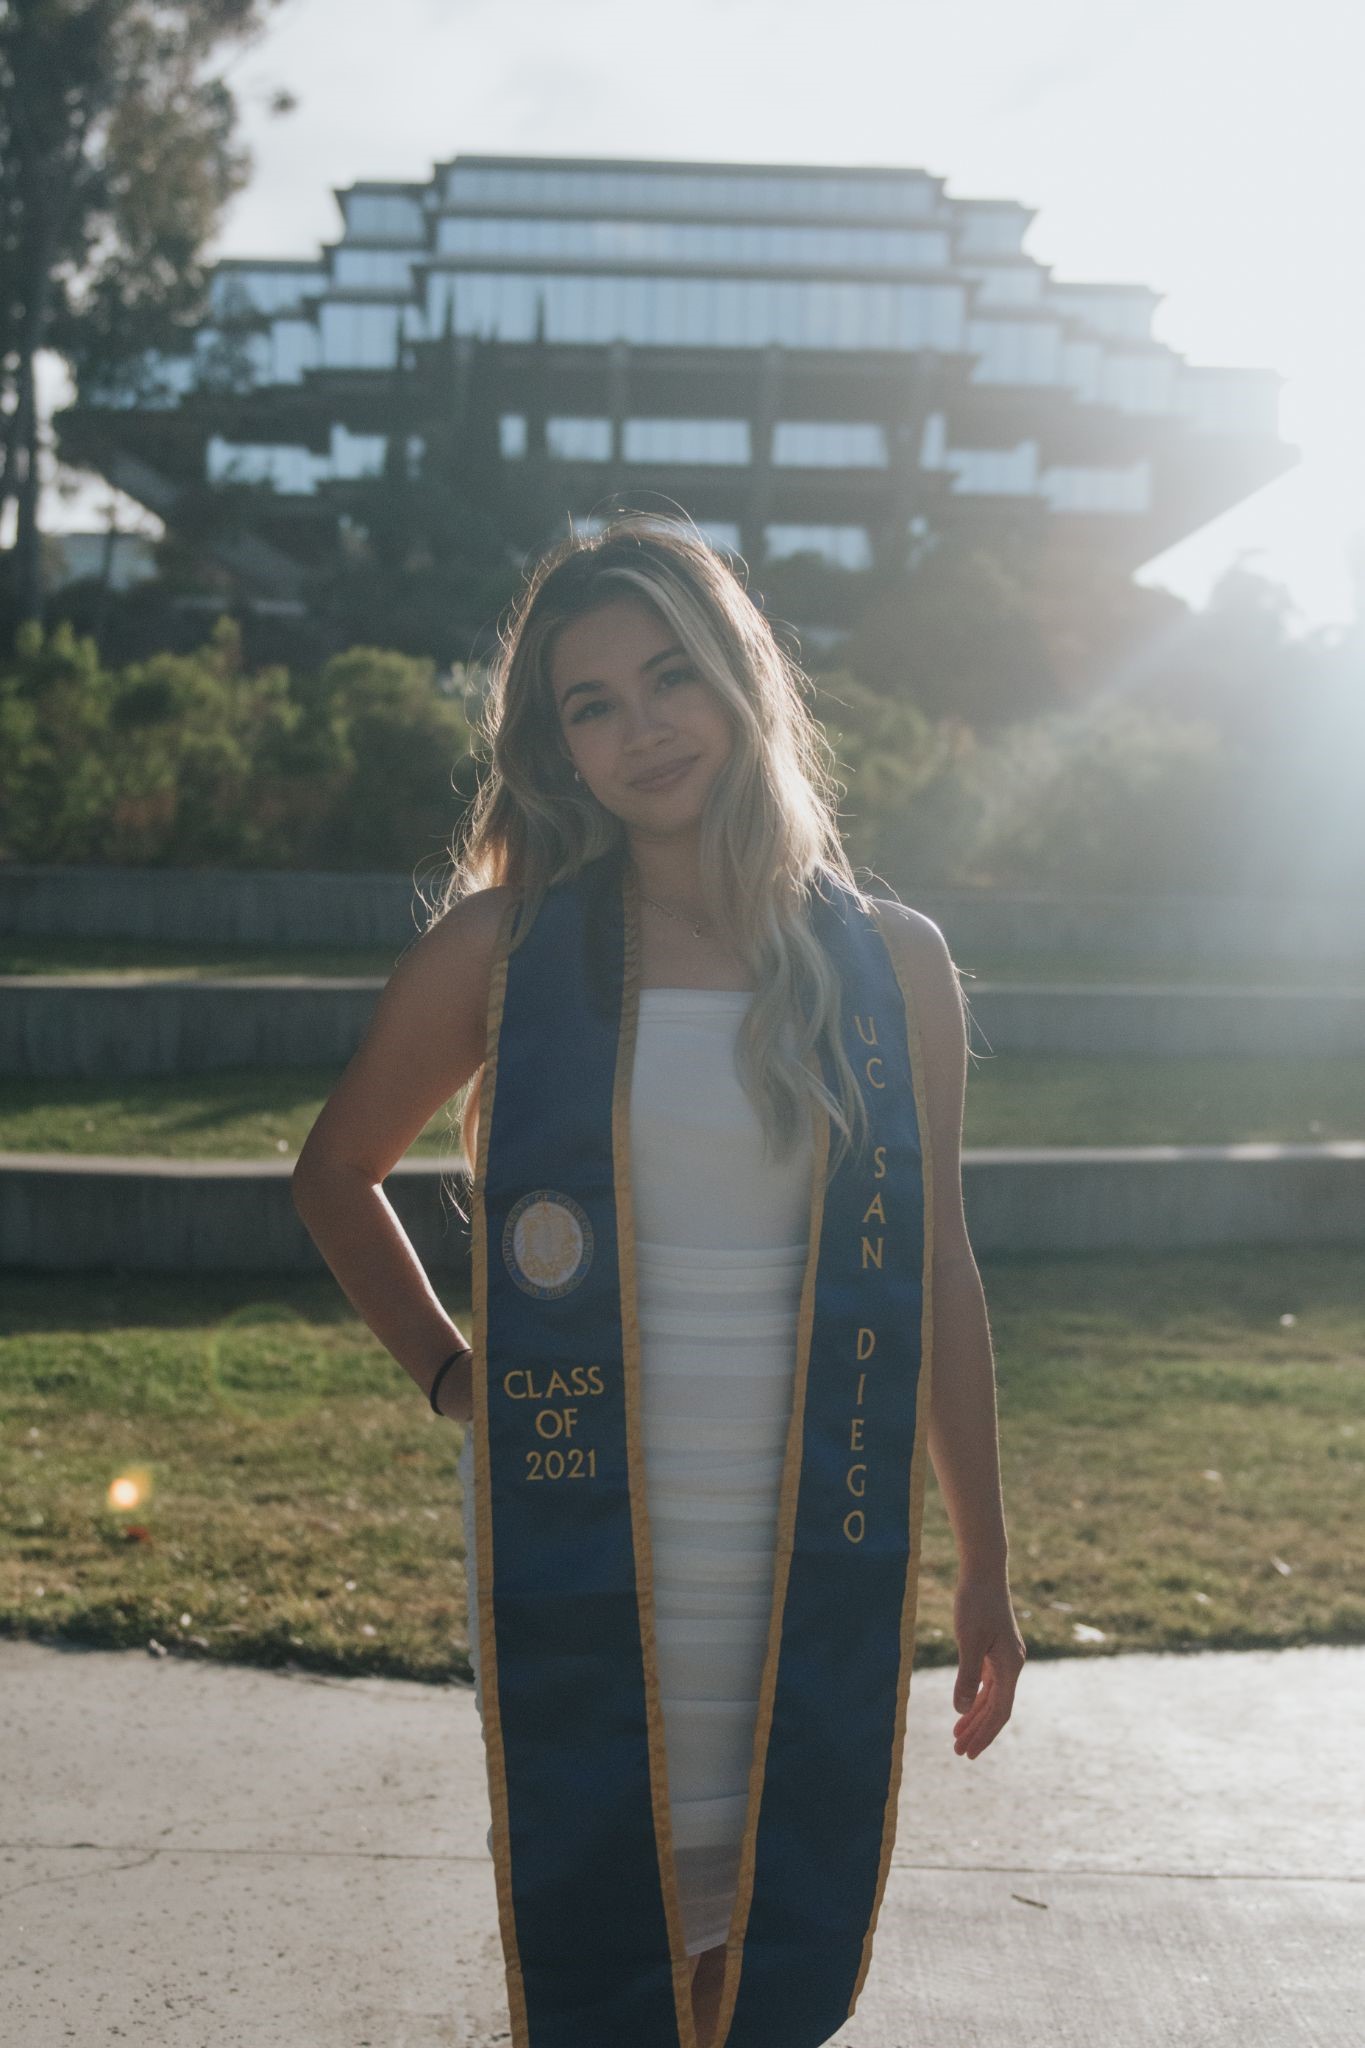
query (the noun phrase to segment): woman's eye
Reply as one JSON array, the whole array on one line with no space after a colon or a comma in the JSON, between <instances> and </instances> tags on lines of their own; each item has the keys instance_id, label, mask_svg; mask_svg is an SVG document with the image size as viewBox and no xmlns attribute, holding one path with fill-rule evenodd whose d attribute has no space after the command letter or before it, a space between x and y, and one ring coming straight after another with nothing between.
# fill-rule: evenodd
<instances>
[{"instance_id":1,"label":"woman's eye","mask_svg":"<svg viewBox=\"0 0 1365 2048\"><path fill-rule=\"evenodd\" d=\"M661 679L666 682L696 680L696 671L690 667L663 672Z\"/></svg>"},{"instance_id":2,"label":"woman's eye","mask_svg":"<svg viewBox=\"0 0 1365 2048\"><path fill-rule=\"evenodd\" d=\"M591 700L571 716L570 723L575 725L581 723L597 710L604 708L601 700Z\"/></svg>"}]
</instances>

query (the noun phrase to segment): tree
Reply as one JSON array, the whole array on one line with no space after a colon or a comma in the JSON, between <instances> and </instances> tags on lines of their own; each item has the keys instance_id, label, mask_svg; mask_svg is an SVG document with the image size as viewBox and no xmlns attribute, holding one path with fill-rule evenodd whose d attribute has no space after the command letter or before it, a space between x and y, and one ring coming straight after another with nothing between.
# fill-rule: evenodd
<instances>
[{"instance_id":1,"label":"tree","mask_svg":"<svg viewBox=\"0 0 1365 2048\"><path fill-rule=\"evenodd\" d=\"M958 533L946 535L909 576L898 576L882 589L859 620L842 654L852 672L883 694L902 693L930 718L953 716L981 729L1045 709L1056 699L1056 682L1034 601L1032 565Z\"/></svg>"},{"instance_id":2,"label":"tree","mask_svg":"<svg viewBox=\"0 0 1365 2048\"><path fill-rule=\"evenodd\" d=\"M237 108L231 90L207 68L221 46L254 36L275 0L0 0L0 519L12 497L18 512L13 563L15 609L20 621L42 615L38 510L40 426L35 387L35 361L44 347L62 354L79 380L136 373L150 350L174 348L201 317L207 274L201 253L249 171L249 156L232 141ZM282 112L292 103L281 94L274 104Z\"/></svg>"}]
</instances>

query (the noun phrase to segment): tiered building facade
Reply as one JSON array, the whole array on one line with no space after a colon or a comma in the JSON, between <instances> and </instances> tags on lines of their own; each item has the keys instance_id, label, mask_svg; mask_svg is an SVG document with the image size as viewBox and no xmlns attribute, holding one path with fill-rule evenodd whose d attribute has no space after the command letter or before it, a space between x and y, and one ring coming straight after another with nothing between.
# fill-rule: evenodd
<instances>
[{"instance_id":1,"label":"tiered building facade","mask_svg":"<svg viewBox=\"0 0 1365 2048\"><path fill-rule=\"evenodd\" d=\"M1150 332L1159 295L1141 283L1061 281L1022 248L1033 212L1015 200L950 197L943 179L915 169L457 156L424 183L361 182L337 193L343 233L311 259L221 261L212 278L212 317L186 354L149 363L142 389L86 399L70 419L81 447L110 480L172 522L186 483L257 483L253 532L234 542L236 569L264 595L296 592L342 520L362 525L375 479L467 445L472 424L509 474L533 464L562 522L589 523L609 500L681 505L713 539L759 563L806 551L851 568L905 555L918 535L1006 526L1096 549L1120 567L1137 568L1290 467L1297 455L1277 437L1279 376L1271 370L1193 366Z\"/></svg>"}]
</instances>

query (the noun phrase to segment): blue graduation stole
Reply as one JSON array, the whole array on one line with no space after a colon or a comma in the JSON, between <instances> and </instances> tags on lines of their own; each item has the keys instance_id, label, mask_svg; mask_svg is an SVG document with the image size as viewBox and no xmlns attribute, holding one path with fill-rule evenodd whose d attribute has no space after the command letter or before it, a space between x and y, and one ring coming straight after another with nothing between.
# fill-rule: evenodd
<instances>
[{"instance_id":1,"label":"blue graduation stole","mask_svg":"<svg viewBox=\"0 0 1365 2048\"><path fill-rule=\"evenodd\" d=\"M644 1461L628 1115L639 993L638 894L630 872L607 855L548 892L527 935L511 947L518 906L509 904L493 965L472 1201L475 1487L484 1722L496 1882L514 2048L697 2048L668 1801ZM870 1142L829 1173L830 1120L817 1115L808 1255L800 1299L791 1420L781 1486L772 1605L718 2038L728 2048L819 2048L853 2011L865 1980L894 1840L915 1626L931 1371L932 1208L920 1053L902 929L827 880L810 913L843 987L843 1043L869 1108Z\"/></svg>"}]
</instances>

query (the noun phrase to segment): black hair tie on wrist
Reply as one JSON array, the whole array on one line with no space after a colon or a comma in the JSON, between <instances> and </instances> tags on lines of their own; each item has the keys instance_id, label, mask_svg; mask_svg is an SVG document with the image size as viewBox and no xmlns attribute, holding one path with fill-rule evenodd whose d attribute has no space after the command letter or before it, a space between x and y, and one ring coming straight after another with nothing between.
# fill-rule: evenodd
<instances>
[{"instance_id":1,"label":"black hair tie on wrist","mask_svg":"<svg viewBox=\"0 0 1365 2048\"><path fill-rule=\"evenodd\" d=\"M433 1412L441 1414L437 1401L437 1393L446 1372L457 1359L472 1355L472 1347L464 1346L449 1355L439 1368L431 1387L429 1397Z\"/></svg>"}]
</instances>

